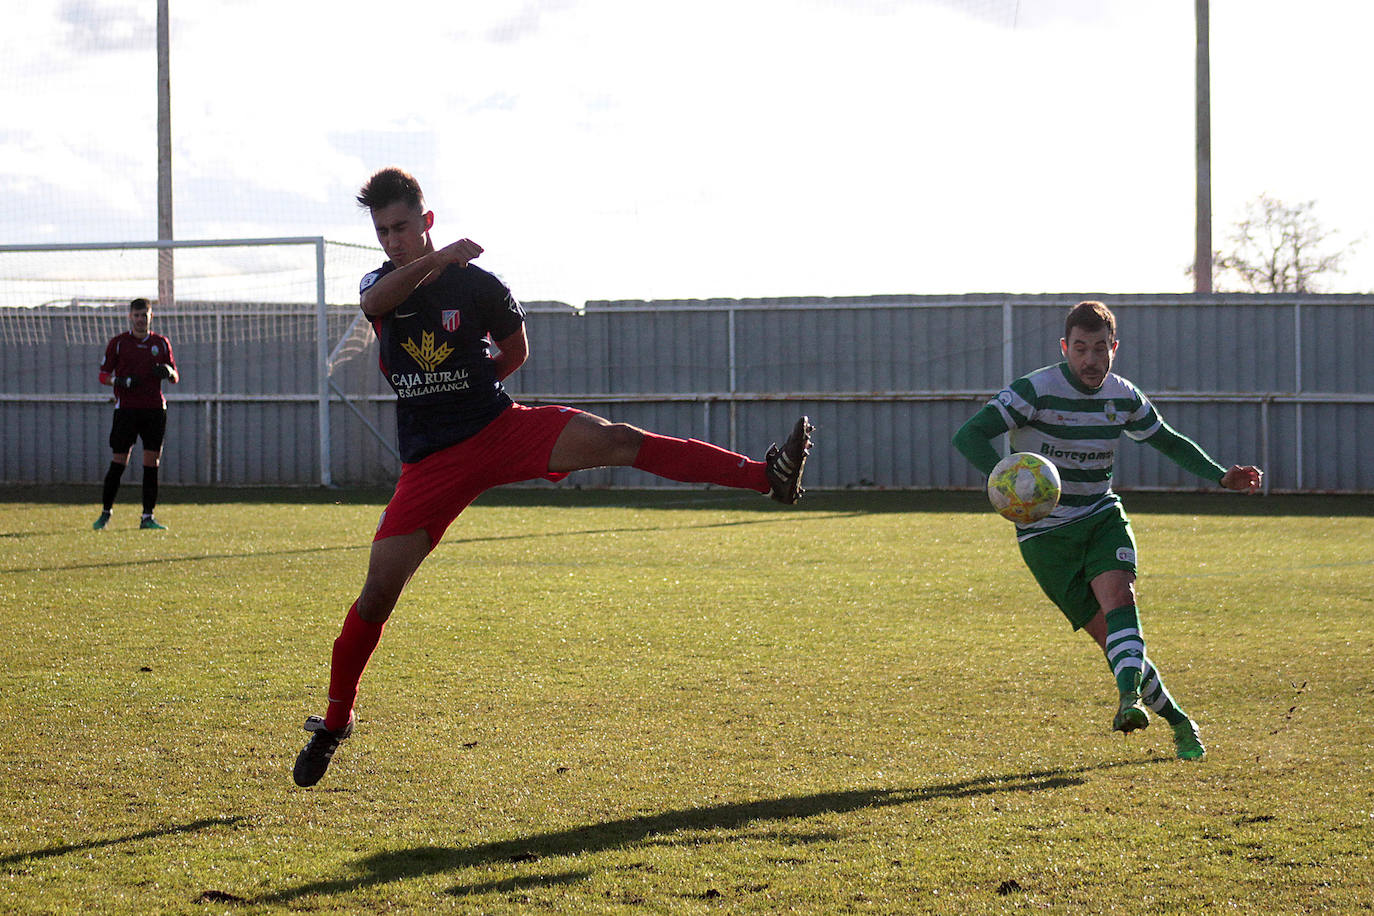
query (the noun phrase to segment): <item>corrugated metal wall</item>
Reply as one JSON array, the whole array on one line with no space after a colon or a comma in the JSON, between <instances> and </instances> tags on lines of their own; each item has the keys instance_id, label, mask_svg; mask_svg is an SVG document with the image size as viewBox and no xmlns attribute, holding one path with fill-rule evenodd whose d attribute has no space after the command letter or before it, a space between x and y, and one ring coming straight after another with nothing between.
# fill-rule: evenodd
<instances>
[{"instance_id":1,"label":"corrugated metal wall","mask_svg":"<svg viewBox=\"0 0 1374 916\"><path fill-rule=\"evenodd\" d=\"M1043 295L590 303L583 315L554 304L530 304L531 360L508 383L519 401L567 403L662 433L706 439L756 456L785 435L797 414L809 413L819 429L809 487L975 488L982 481L948 443L956 428L1010 378L1057 360L1065 310L1084 295ZM1117 370L1150 393L1168 420L1223 462L1264 463L1274 490L1374 491L1374 464L1360 459L1374 451L1374 364L1362 351L1374 337L1374 296L1139 296L1104 296L1120 320ZM154 327L172 340L184 382L167 388L172 402L162 480L173 484L306 485L320 483L316 318L309 306L240 328L232 307L157 312ZM0 352L0 481L41 483L95 482L108 461L109 397L94 381L104 348L68 328L90 314L46 308L0 315L7 344ZM332 383L348 397L330 405L330 476L337 485L389 484L397 471L391 398L370 348L337 369ZM1200 483L1148 448L1127 442L1122 447L1117 479L1123 487L1195 489ZM584 486L660 486L663 482L632 469L580 472L569 483ZM357 312L349 306L330 308L330 343L342 335ZM105 337L123 329L123 312L116 310Z\"/></svg>"}]
</instances>

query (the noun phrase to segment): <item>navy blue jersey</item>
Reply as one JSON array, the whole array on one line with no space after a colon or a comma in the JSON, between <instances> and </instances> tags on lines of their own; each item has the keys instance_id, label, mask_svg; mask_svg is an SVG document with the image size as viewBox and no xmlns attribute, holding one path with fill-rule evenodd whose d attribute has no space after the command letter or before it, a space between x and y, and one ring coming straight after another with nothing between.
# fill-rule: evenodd
<instances>
[{"instance_id":1,"label":"navy blue jersey","mask_svg":"<svg viewBox=\"0 0 1374 916\"><path fill-rule=\"evenodd\" d=\"M491 340L499 341L520 329L525 311L501 280L472 264L464 268L450 264L434 281L420 286L392 312L370 320L380 343L380 368L398 397L396 409L398 444L403 462L411 463L475 435L513 403L497 378L491 354ZM360 293L395 268L390 261L361 279Z\"/></svg>"}]
</instances>

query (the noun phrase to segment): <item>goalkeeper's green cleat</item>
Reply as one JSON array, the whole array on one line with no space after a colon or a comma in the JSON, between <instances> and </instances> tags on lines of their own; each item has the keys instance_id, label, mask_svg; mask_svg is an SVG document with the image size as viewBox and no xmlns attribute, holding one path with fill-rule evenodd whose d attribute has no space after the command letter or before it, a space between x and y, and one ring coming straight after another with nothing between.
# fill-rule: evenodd
<instances>
[{"instance_id":1,"label":"goalkeeper's green cleat","mask_svg":"<svg viewBox=\"0 0 1374 916\"><path fill-rule=\"evenodd\" d=\"M158 523L152 515L142 517L140 524L140 529L159 530L166 530L166 526Z\"/></svg>"},{"instance_id":2,"label":"goalkeeper's green cleat","mask_svg":"<svg viewBox=\"0 0 1374 916\"><path fill-rule=\"evenodd\" d=\"M1146 728L1149 723L1149 716L1142 702L1140 693L1135 691L1126 691L1121 693L1119 708L1113 720L1113 730L1128 734L1133 731Z\"/></svg>"},{"instance_id":3,"label":"goalkeeper's green cleat","mask_svg":"<svg viewBox=\"0 0 1374 916\"><path fill-rule=\"evenodd\" d=\"M1196 760L1201 759L1206 755L1206 750L1200 739L1196 723L1189 719L1185 720L1172 726L1176 749L1176 756L1182 760Z\"/></svg>"},{"instance_id":4,"label":"goalkeeper's green cleat","mask_svg":"<svg viewBox=\"0 0 1374 916\"><path fill-rule=\"evenodd\" d=\"M104 530L111 518L111 512L107 510L102 512L95 522L92 525L93 530Z\"/></svg>"}]
</instances>

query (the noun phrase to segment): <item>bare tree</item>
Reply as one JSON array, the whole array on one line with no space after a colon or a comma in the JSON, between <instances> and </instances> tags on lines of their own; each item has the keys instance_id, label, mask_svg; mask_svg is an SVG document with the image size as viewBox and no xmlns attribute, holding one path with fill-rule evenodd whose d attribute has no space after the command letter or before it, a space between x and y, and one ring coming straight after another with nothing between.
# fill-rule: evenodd
<instances>
[{"instance_id":1,"label":"bare tree","mask_svg":"<svg viewBox=\"0 0 1374 916\"><path fill-rule=\"evenodd\" d=\"M1246 205L1244 217L1237 222L1229 238L1231 250L1214 252L1213 263L1214 288L1220 289L1223 282L1235 279L1241 284L1240 291L1288 293L1322 292L1320 281L1324 276L1342 273L1344 260L1357 248L1358 241L1351 241L1337 249L1330 248L1338 231L1326 229L1314 216L1315 200L1290 206L1265 193Z\"/></svg>"}]
</instances>

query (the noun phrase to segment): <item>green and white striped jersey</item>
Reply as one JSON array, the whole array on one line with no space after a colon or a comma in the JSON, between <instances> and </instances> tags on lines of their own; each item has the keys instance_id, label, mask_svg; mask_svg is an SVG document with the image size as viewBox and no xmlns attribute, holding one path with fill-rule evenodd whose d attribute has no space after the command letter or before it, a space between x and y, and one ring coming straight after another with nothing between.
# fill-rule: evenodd
<instances>
[{"instance_id":1,"label":"green and white striped jersey","mask_svg":"<svg viewBox=\"0 0 1374 916\"><path fill-rule=\"evenodd\" d=\"M1119 503L1111 485L1117 441L1122 433L1139 442L1159 431L1164 423L1145 394L1127 379L1110 372L1098 390L1087 390L1074 378L1066 361L1036 370L1012 382L990 402L1007 424L1012 451L1037 453L1055 463L1060 473L1062 485L1061 501L1049 517L1028 525L1018 525L1018 541L1081 519Z\"/></svg>"}]
</instances>

